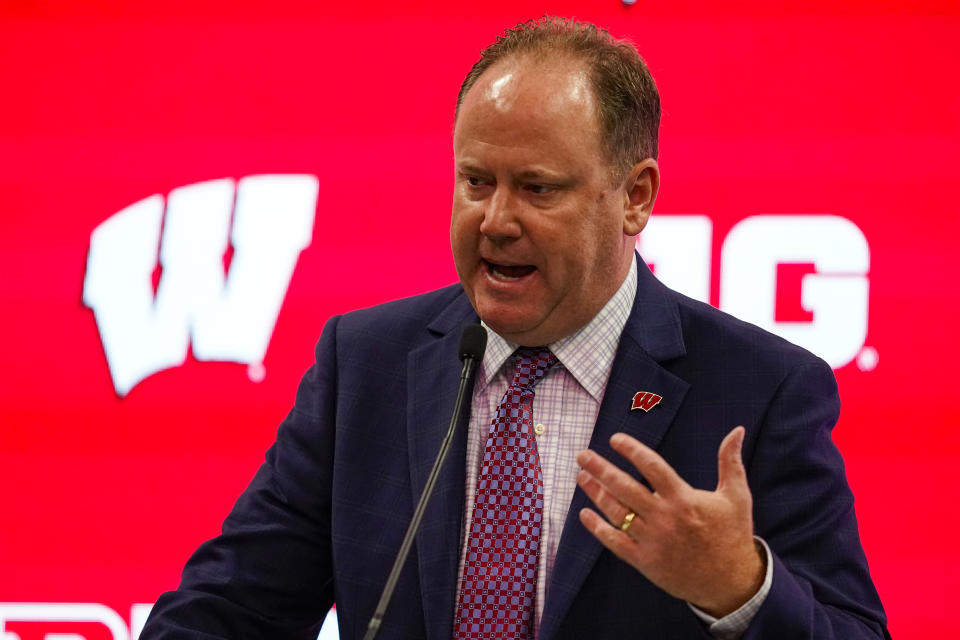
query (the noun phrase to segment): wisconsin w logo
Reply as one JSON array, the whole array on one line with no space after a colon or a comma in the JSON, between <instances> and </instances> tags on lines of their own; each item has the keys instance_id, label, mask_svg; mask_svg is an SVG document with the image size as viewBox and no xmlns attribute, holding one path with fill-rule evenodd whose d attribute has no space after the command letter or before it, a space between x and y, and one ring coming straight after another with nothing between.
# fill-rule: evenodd
<instances>
[{"instance_id":1,"label":"wisconsin w logo","mask_svg":"<svg viewBox=\"0 0 960 640\"><path fill-rule=\"evenodd\" d=\"M631 410L640 409L645 412L649 412L654 407L658 405L662 400L662 396L651 392L641 391L635 394L632 401Z\"/></svg>"},{"instance_id":2,"label":"wisconsin w logo","mask_svg":"<svg viewBox=\"0 0 960 640\"><path fill-rule=\"evenodd\" d=\"M318 187L314 175L256 175L239 180L222 179L185 186L171 191L165 206L161 195L154 195L130 205L98 226L92 233L82 301L94 311L116 392L122 397L141 380L161 370L183 364L192 337L193 353L198 360L230 361L252 365L261 364L300 252L311 243ZM155 294L152 277L158 265L158 246L160 275ZM232 248L229 270L225 270L225 257Z\"/></svg>"}]
</instances>

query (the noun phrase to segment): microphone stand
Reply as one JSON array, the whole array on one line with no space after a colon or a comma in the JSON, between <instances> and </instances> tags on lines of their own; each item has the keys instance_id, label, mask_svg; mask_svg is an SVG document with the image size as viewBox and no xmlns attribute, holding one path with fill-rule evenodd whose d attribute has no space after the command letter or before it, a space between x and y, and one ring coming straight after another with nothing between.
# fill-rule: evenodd
<instances>
[{"instance_id":1,"label":"microphone stand","mask_svg":"<svg viewBox=\"0 0 960 640\"><path fill-rule=\"evenodd\" d=\"M413 542L441 469L449 450L462 410L463 401L471 384L477 362L482 359L486 344L486 331L479 325L468 325L464 327L460 348L463 361L459 385L453 412L448 428L433 466L411 520L376 608L369 621L364 640L374 640L379 630L400 574Z\"/></svg>"}]
</instances>

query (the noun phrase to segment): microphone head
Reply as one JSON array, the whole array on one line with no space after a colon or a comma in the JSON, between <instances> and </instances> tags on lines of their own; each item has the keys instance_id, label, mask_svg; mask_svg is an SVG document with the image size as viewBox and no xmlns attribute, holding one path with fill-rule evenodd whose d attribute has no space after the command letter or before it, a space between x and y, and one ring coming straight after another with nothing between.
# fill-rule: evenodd
<instances>
[{"instance_id":1,"label":"microphone head","mask_svg":"<svg viewBox=\"0 0 960 640\"><path fill-rule=\"evenodd\" d=\"M462 330L459 348L459 356L461 361L470 358L478 361L482 360L485 350L487 342L487 332L480 324L469 324L464 326Z\"/></svg>"}]
</instances>

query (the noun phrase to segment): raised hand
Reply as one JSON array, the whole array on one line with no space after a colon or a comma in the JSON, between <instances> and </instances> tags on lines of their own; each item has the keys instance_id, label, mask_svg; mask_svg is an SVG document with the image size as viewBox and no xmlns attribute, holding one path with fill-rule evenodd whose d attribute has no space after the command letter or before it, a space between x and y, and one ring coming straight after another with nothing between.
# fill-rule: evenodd
<instances>
[{"instance_id":1,"label":"raised hand","mask_svg":"<svg viewBox=\"0 0 960 640\"><path fill-rule=\"evenodd\" d=\"M580 511L581 522L601 543L665 591L718 618L731 613L745 603L760 589L765 573L765 556L758 550L753 538L752 499L741 457L744 427L736 427L723 439L718 454L718 484L714 491L698 490L688 485L658 453L626 434L616 433L610 440L613 449L630 461L650 484L652 491L591 450L580 451L577 459L582 468L578 475L578 483L606 518L587 508Z\"/></svg>"}]
</instances>

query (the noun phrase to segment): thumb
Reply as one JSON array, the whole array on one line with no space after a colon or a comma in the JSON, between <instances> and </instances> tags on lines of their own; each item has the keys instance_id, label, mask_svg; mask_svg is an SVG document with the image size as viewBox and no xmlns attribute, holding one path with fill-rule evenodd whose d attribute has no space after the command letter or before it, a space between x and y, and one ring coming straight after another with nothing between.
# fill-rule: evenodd
<instances>
[{"instance_id":1,"label":"thumb","mask_svg":"<svg viewBox=\"0 0 960 640\"><path fill-rule=\"evenodd\" d=\"M720 445L718 456L718 478L717 491L734 492L748 491L745 468L742 461L742 446L746 429L742 426L738 426L728 433Z\"/></svg>"}]
</instances>

